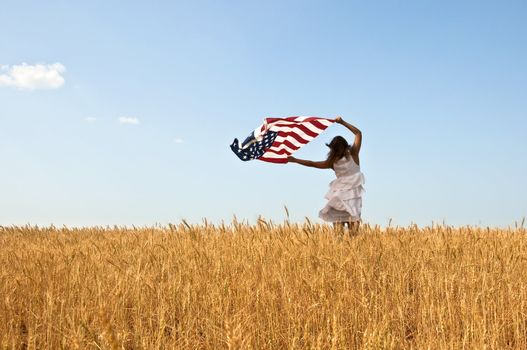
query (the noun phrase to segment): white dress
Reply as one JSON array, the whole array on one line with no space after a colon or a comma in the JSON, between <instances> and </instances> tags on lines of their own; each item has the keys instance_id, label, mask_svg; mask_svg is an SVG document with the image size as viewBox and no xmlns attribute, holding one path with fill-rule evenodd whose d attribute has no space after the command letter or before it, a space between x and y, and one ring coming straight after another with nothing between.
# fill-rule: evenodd
<instances>
[{"instance_id":1,"label":"white dress","mask_svg":"<svg viewBox=\"0 0 527 350\"><path fill-rule=\"evenodd\" d=\"M325 207L319 213L319 217L324 220L330 222L353 222L360 221L361 216L362 198L364 190L363 186L365 182L364 175L360 170L360 166L356 164L352 157L346 158L345 156L334 163L333 167L337 178L330 183L330 188L325 197L328 201Z\"/></svg>"}]
</instances>

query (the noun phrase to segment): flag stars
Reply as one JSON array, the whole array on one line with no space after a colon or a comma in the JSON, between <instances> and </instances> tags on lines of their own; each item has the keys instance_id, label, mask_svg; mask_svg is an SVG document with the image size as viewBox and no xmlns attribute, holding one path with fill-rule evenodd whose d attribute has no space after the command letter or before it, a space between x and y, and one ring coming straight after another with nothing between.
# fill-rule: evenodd
<instances>
[{"instance_id":1,"label":"flag stars","mask_svg":"<svg viewBox=\"0 0 527 350\"><path fill-rule=\"evenodd\" d=\"M278 134L277 132L268 131L259 142L255 140L254 135L250 135L241 145L237 142L233 143L231 146L232 149L238 156L242 161L246 161L259 158L263 156L267 151L269 147L273 144Z\"/></svg>"}]
</instances>

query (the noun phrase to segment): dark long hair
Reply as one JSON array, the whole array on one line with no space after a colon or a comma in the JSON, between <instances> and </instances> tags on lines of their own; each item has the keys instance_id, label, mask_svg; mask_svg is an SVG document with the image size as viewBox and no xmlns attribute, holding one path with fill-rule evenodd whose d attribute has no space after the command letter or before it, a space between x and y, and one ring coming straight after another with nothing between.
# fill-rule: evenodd
<instances>
[{"instance_id":1,"label":"dark long hair","mask_svg":"<svg viewBox=\"0 0 527 350\"><path fill-rule=\"evenodd\" d=\"M348 160L351 155L350 151L350 147L348 143L344 137L340 136L335 136L329 144L325 144L330 148L327 158L327 160L332 168L334 163L340 159L345 156Z\"/></svg>"}]
</instances>

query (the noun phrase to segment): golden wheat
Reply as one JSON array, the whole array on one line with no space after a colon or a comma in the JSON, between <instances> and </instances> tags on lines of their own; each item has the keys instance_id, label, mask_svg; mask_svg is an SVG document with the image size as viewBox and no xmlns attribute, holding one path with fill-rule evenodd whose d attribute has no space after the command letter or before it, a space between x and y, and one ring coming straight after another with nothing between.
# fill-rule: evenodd
<instances>
[{"instance_id":1,"label":"golden wheat","mask_svg":"<svg viewBox=\"0 0 527 350\"><path fill-rule=\"evenodd\" d=\"M0 347L6 348L49 349L69 348L118 349L302 349L306 348L349 349L440 349L527 348L527 240L524 228L505 229L434 227L381 228L364 226L358 236L350 238L324 225L275 224L261 220L255 226L236 222L226 225L195 225L183 224L146 228L102 227L76 228L0 227Z\"/></svg>"}]
</instances>

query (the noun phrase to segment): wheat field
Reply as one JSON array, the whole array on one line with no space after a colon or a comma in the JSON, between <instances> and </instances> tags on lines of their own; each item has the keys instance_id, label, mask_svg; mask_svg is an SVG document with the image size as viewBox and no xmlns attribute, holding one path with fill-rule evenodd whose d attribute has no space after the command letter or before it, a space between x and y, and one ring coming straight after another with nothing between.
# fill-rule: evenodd
<instances>
[{"instance_id":1,"label":"wheat field","mask_svg":"<svg viewBox=\"0 0 527 350\"><path fill-rule=\"evenodd\" d=\"M402 349L527 349L527 231L521 227L505 229L448 226L387 228L363 226L359 235L351 238L327 225L274 223L261 220L255 225L234 222L224 225L182 223L165 227L98 227L82 228L32 227L0 227L0 347L8 349Z\"/></svg>"}]
</instances>

